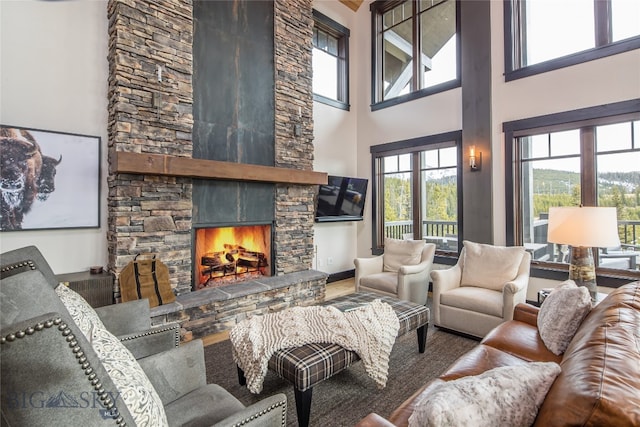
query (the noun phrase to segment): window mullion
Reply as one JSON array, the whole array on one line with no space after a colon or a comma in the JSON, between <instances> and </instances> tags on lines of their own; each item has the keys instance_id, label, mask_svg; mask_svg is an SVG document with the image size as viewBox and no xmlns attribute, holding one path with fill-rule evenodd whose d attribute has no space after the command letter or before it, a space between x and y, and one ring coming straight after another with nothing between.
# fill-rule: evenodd
<instances>
[{"instance_id":1,"label":"window mullion","mask_svg":"<svg viewBox=\"0 0 640 427\"><path fill-rule=\"evenodd\" d=\"M594 4L595 46L598 47L612 43L612 24L611 0L594 0Z\"/></svg>"},{"instance_id":2,"label":"window mullion","mask_svg":"<svg viewBox=\"0 0 640 427\"><path fill-rule=\"evenodd\" d=\"M421 182L420 152L414 152L412 155L412 196L413 234L413 239L421 239L422 230L421 229L421 205L420 200L422 183Z\"/></svg>"},{"instance_id":3,"label":"window mullion","mask_svg":"<svg viewBox=\"0 0 640 427\"><path fill-rule=\"evenodd\" d=\"M595 139L595 127L591 126L581 129L580 135L581 151L581 174L582 178L581 189L581 198L583 206L597 206L597 178L595 148L596 144Z\"/></svg>"},{"instance_id":4,"label":"window mullion","mask_svg":"<svg viewBox=\"0 0 640 427\"><path fill-rule=\"evenodd\" d=\"M421 74L421 51L420 22L418 13L419 5L419 0L412 0L412 28L413 50L413 66L412 91L416 91L422 88Z\"/></svg>"}]
</instances>

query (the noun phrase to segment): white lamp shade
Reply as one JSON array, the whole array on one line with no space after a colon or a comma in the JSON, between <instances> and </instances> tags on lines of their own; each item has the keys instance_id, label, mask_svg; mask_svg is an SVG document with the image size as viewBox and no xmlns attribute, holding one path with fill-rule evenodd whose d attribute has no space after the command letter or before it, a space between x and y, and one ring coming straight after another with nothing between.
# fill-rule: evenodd
<instances>
[{"instance_id":1,"label":"white lamp shade","mask_svg":"<svg viewBox=\"0 0 640 427\"><path fill-rule=\"evenodd\" d=\"M549 209L548 232L547 241L552 243L565 244L577 247L616 247L620 245L617 229L616 207L552 207Z\"/></svg>"}]
</instances>

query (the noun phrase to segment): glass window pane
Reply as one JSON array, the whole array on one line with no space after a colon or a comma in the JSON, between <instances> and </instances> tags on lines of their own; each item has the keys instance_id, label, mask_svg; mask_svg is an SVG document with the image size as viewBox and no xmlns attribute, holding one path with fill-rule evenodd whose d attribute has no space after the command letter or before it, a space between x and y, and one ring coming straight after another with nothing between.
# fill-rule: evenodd
<instances>
[{"instance_id":1,"label":"glass window pane","mask_svg":"<svg viewBox=\"0 0 640 427\"><path fill-rule=\"evenodd\" d=\"M440 167L453 167L457 166L457 147L451 147L447 148L440 149Z\"/></svg>"},{"instance_id":2,"label":"glass window pane","mask_svg":"<svg viewBox=\"0 0 640 427\"><path fill-rule=\"evenodd\" d=\"M595 47L594 22L594 6L592 1L578 0L563 0L559 1L537 0L526 1L526 21L525 26L526 32L524 46L523 65L527 66Z\"/></svg>"},{"instance_id":3,"label":"glass window pane","mask_svg":"<svg viewBox=\"0 0 640 427\"><path fill-rule=\"evenodd\" d=\"M387 156L389 157L385 157L382 159L383 165L383 169L384 173L391 173L396 172L399 170L398 165L398 156Z\"/></svg>"},{"instance_id":4,"label":"glass window pane","mask_svg":"<svg viewBox=\"0 0 640 427\"><path fill-rule=\"evenodd\" d=\"M611 0L612 20L612 38L614 42L620 40L640 35L640 2L635 0Z\"/></svg>"},{"instance_id":5,"label":"glass window pane","mask_svg":"<svg viewBox=\"0 0 640 427\"><path fill-rule=\"evenodd\" d=\"M388 11L383 14L383 21L385 28L389 28L411 17L412 11L411 2L405 2Z\"/></svg>"},{"instance_id":6,"label":"glass window pane","mask_svg":"<svg viewBox=\"0 0 640 427\"><path fill-rule=\"evenodd\" d=\"M412 75L413 57L413 52L412 29L411 20L408 20L384 32L383 72L384 90L384 99L390 99L409 92Z\"/></svg>"},{"instance_id":7,"label":"glass window pane","mask_svg":"<svg viewBox=\"0 0 640 427\"><path fill-rule=\"evenodd\" d=\"M521 159L538 158L550 157L549 148L549 134L543 134L541 135L536 135L524 137L520 138L521 150L522 154Z\"/></svg>"},{"instance_id":8,"label":"glass window pane","mask_svg":"<svg viewBox=\"0 0 640 427\"><path fill-rule=\"evenodd\" d=\"M338 100L338 59L322 50L313 48L313 92L320 95L333 99Z\"/></svg>"},{"instance_id":9,"label":"glass window pane","mask_svg":"<svg viewBox=\"0 0 640 427\"><path fill-rule=\"evenodd\" d=\"M550 138L551 156L558 156L576 154L580 153L580 130L570 130L568 131L551 133Z\"/></svg>"},{"instance_id":10,"label":"glass window pane","mask_svg":"<svg viewBox=\"0 0 640 427\"><path fill-rule=\"evenodd\" d=\"M619 217L625 217L634 212L631 216L635 219L640 220L640 206L637 194L640 187L640 170L637 165L640 165L640 150L631 152L607 154L601 154L597 155L597 172L598 204L604 206L617 206L619 211ZM613 194L618 191L620 194Z\"/></svg>"},{"instance_id":11,"label":"glass window pane","mask_svg":"<svg viewBox=\"0 0 640 427\"><path fill-rule=\"evenodd\" d=\"M411 159L412 157L410 153L406 153L408 154L402 154L398 156L399 162L400 171L407 171L412 170L412 166Z\"/></svg>"},{"instance_id":12,"label":"glass window pane","mask_svg":"<svg viewBox=\"0 0 640 427\"><path fill-rule=\"evenodd\" d=\"M411 234L413 225L412 216L411 173L409 172L384 175L384 233L385 237L402 238L406 234Z\"/></svg>"},{"instance_id":13,"label":"glass window pane","mask_svg":"<svg viewBox=\"0 0 640 427\"><path fill-rule=\"evenodd\" d=\"M438 150L430 150L421 152L421 169L431 169L439 167L439 159Z\"/></svg>"},{"instance_id":14,"label":"glass window pane","mask_svg":"<svg viewBox=\"0 0 640 427\"><path fill-rule=\"evenodd\" d=\"M618 233L621 243L620 247L599 249L599 265L603 267L627 270L635 270L640 269L640 172L637 165L640 165L640 150L629 152L597 155L597 185L598 205L616 207L618 222Z\"/></svg>"},{"instance_id":15,"label":"glass window pane","mask_svg":"<svg viewBox=\"0 0 640 427\"><path fill-rule=\"evenodd\" d=\"M422 185L422 204L421 211L423 215L422 222L422 237L429 243L435 243L438 250L457 251L458 246L457 213L457 173L456 168L444 168L421 172Z\"/></svg>"},{"instance_id":16,"label":"glass window pane","mask_svg":"<svg viewBox=\"0 0 640 427\"><path fill-rule=\"evenodd\" d=\"M632 149L632 144L631 123L626 123L598 126L596 129L596 148L597 152Z\"/></svg>"},{"instance_id":17,"label":"glass window pane","mask_svg":"<svg viewBox=\"0 0 640 427\"><path fill-rule=\"evenodd\" d=\"M455 79L457 75L456 18L456 2L452 0L448 0L420 14L421 51L421 62L423 75L422 88L429 87Z\"/></svg>"},{"instance_id":18,"label":"glass window pane","mask_svg":"<svg viewBox=\"0 0 640 427\"><path fill-rule=\"evenodd\" d=\"M328 42L327 51L333 55L338 57L338 39L332 36L328 36Z\"/></svg>"},{"instance_id":19,"label":"glass window pane","mask_svg":"<svg viewBox=\"0 0 640 427\"><path fill-rule=\"evenodd\" d=\"M522 201L521 211L524 245L533 253L534 259L556 262L567 262L568 247L560 245L548 244L547 239L548 212L550 206L578 206L581 202L580 173L580 158L577 156L569 158L540 160L530 161L522 163L522 179L520 184Z\"/></svg>"},{"instance_id":20,"label":"glass window pane","mask_svg":"<svg viewBox=\"0 0 640 427\"><path fill-rule=\"evenodd\" d=\"M446 0L419 0L419 11L422 11L433 7L438 5L444 1L448 1Z\"/></svg>"},{"instance_id":21,"label":"glass window pane","mask_svg":"<svg viewBox=\"0 0 640 427\"><path fill-rule=\"evenodd\" d=\"M428 150L421 152L422 163L421 180L421 210L422 238L429 243L435 243L438 250L451 251L457 251L458 245L458 238L457 223L458 219L457 184L457 146Z\"/></svg>"}]
</instances>

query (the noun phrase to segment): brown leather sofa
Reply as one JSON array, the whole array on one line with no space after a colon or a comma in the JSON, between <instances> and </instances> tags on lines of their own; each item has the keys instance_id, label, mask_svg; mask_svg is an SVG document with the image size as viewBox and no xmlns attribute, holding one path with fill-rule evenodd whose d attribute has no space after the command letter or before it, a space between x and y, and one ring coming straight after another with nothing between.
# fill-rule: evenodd
<instances>
[{"instance_id":1,"label":"brown leather sofa","mask_svg":"<svg viewBox=\"0 0 640 427\"><path fill-rule=\"evenodd\" d=\"M495 367L519 364L534 361L554 361L560 364L562 371L551 387L538 413L534 426L640 426L640 282L634 282L614 290L587 315L562 356L557 356L546 348L538 333L536 321L539 308L525 304L518 304L514 311L514 319L506 322L493 329L480 344L453 363L444 374L424 386L394 411L388 420L373 412L358 423L358 427L381 426L406 426L419 396L429 393L442 382L480 373Z\"/></svg>"}]
</instances>

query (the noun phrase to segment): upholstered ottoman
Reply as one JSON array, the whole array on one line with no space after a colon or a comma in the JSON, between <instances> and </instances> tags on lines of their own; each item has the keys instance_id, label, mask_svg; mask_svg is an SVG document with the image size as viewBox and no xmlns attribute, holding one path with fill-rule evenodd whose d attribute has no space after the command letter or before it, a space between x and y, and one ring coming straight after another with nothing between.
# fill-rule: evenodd
<instances>
[{"instance_id":1,"label":"upholstered ottoman","mask_svg":"<svg viewBox=\"0 0 640 427\"><path fill-rule=\"evenodd\" d=\"M307 427L309 423L312 392L314 386L320 382L329 378L361 359L355 352L349 351L338 345L327 343L316 343L277 351L270 359L268 365L269 369L293 383L299 427ZM430 314L429 309L425 306L369 292L358 292L327 301L323 305L331 305L345 311L378 299L390 305L398 317L400 324L398 336L403 335L413 330L417 330L419 353L425 352L426 334ZM242 370L238 368L240 384L245 386L246 382Z\"/></svg>"}]
</instances>

